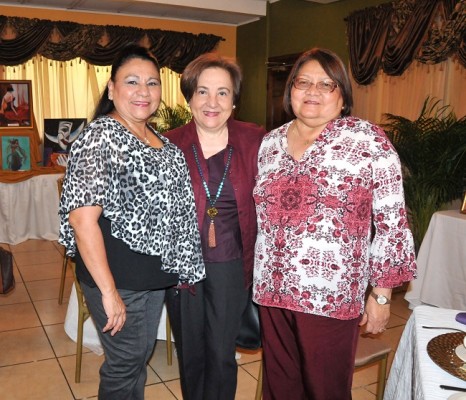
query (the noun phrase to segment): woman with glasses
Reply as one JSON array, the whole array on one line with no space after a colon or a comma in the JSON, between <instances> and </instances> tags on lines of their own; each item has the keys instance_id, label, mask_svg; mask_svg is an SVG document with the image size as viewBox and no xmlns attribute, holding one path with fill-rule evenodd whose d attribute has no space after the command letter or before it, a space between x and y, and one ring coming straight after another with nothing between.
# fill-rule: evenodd
<instances>
[{"instance_id":1,"label":"woman with glasses","mask_svg":"<svg viewBox=\"0 0 466 400\"><path fill-rule=\"evenodd\" d=\"M254 191L258 221L258 236L255 249L254 299L260 306L264 366L263 399L350 399L356 348L360 324L367 333L378 334L385 330L390 316L390 300L392 288L414 278L416 269L414 247L406 216L400 164L398 156L382 130L373 124L350 115L353 103L351 84L343 63L334 52L322 49L313 49L301 55L290 72L284 94L284 109L297 118L266 134L259 151L258 177ZM368 284L373 288L365 303L365 295Z\"/></svg>"}]
</instances>

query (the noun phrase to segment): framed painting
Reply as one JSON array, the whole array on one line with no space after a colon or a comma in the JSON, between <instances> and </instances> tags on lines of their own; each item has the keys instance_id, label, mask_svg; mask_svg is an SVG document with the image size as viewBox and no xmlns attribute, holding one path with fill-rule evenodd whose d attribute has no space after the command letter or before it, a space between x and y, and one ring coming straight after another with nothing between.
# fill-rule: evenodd
<instances>
[{"instance_id":1,"label":"framed painting","mask_svg":"<svg viewBox=\"0 0 466 400\"><path fill-rule=\"evenodd\" d=\"M33 126L32 89L30 80L0 80L0 97L1 101L0 106L0 129L7 128L7 129L20 128L32 128Z\"/></svg>"},{"instance_id":2,"label":"framed painting","mask_svg":"<svg viewBox=\"0 0 466 400\"><path fill-rule=\"evenodd\" d=\"M13 135L1 135L1 161L2 170L7 171L27 171L31 169L31 159L30 136L22 136L11 134Z\"/></svg>"},{"instance_id":3,"label":"framed painting","mask_svg":"<svg viewBox=\"0 0 466 400\"><path fill-rule=\"evenodd\" d=\"M64 118L60 119L44 119L44 155L43 153L44 166L53 166L57 165L66 166L68 155L71 145L76 139L84 128L87 122L88 121L84 118L73 119Z\"/></svg>"}]
</instances>

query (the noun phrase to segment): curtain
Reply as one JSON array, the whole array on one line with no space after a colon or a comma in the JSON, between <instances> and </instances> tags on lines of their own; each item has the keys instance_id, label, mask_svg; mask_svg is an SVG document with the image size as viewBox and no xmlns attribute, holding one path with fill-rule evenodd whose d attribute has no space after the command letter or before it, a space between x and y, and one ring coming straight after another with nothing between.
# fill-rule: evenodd
<instances>
[{"instance_id":1,"label":"curtain","mask_svg":"<svg viewBox=\"0 0 466 400\"><path fill-rule=\"evenodd\" d=\"M388 75L401 76L414 60L427 64L432 64L444 61L449 57L456 57L462 66L466 68L466 0L399 0L391 3L354 12L346 18L348 42L352 74L358 84L367 85L374 81L380 68Z\"/></svg>"},{"instance_id":2,"label":"curtain","mask_svg":"<svg viewBox=\"0 0 466 400\"><path fill-rule=\"evenodd\" d=\"M164 31L157 29L144 30L139 28L108 25L87 25L70 22L0 16L0 32L2 36L0 42L0 64L11 66L22 64L37 55L41 55L49 59L65 62L78 57L90 64L103 66L111 64L116 55L124 45L130 42L136 42L147 46L157 58L161 67L168 67L176 72L181 73L187 64L200 55L213 50L222 39L218 36L209 34L201 34L197 35L184 32Z\"/></svg>"},{"instance_id":3,"label":"curtain","mask_svg":"<svg viewBox=\"0 0 466 400\"><path fill-rule=\"evenodd\" d=\"M85 118L89 121L93 114L94 109L110 76L110 66L94 66L79 58L66 61L54 61L41 56L36 56L22 65L11 67L3 67L2 79L11 80L31 80L34 116L41 140L43 136L43 118ZM185 104L184 98L179 90L180 84L180 75L166 68L162 68L161 72L162 90L162 100L168 105L173 107L177 104Z\"/></svg>"},{"instance_id":4,"label":"curtain","mask_svg":"<svg viewBox=\"0 0 466 400\"><path fill-rule=\"evenodd\" d=\"M354 102L353 115L366 119L378 124L383 123L383 114L388 113L402 116L411 120L418 119L424 100L428 97L442 100L444 105L450 105L458 118L466 115L466 70L457 60L450 59L434 65L429 65L417 62L411 64L402 76L391 76L380 70L376 78L370 85L360 85L353 79L353 92Z\"/></svg>"}]
</instances>

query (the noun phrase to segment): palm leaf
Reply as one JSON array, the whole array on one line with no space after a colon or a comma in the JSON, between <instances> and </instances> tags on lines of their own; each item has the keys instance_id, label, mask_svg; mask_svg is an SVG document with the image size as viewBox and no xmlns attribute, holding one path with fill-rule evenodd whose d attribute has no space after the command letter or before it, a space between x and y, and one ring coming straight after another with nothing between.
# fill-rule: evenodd
<instances>
[{"instance_id":1,"label":"palm leaf","mask_svg":"<svg viewBox=\"0 0 466 400\"><path fill-rule=\"evenodd\" d=\"M177 127L182 126L189 122L191 120L192 116L190 109L188 107L178 104L174 107L169 106L164 102L162 101L157 111L153 120L156 124L157 130L158 132L163 133L173 129Z\"/></svg>"},{"instance_id":2,"label":"palm leaf","mask_svg":"<svg viewBox=\"0 0 466 400\"><path fill-rule=\"evenodd\" d=\"M441 106L441 101L427 98L417 119L412 121L400 116L389 114L385 114L386 122L383 127L398 153L403 167L405 196L417 249L420 246L432 214L442 208L445 204L462 197L466 170L466 116L458 120L450 106Z\"/></svg>"}]
</instances>

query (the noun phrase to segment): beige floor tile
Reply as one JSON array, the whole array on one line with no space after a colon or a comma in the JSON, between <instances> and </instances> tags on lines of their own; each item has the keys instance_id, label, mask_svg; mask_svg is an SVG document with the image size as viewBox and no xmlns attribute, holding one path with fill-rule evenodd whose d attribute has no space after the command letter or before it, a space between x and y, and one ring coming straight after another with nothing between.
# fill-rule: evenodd
<instances>
[{"instance_id":1,"label":"beige floor tile","mask_svg":"<svg viewBox=\"0 0 466 400\"><path fill-rule=\"evenodd\" d=\"M60 283L62 279L56 278L54 279L38 280L30 281L26 282L26 286L29 293L31 297L32 301L41 300L55 299L58 301ZM64 294L64 298L69 299L73 282L73 278L70 273L65 279Z\"/></svg>"},{"instance_id":2,"label":"beige floor tile","mask_svg":"<svg viewBox=\"0 0 466 400\"><path fill-rule=\"evenodd\" d=\"M8 293L0 295L0 306L10 304L26 303L31 301L29 295L23 282L16 280L15 288Z\"/></svg>"},{"instance_id":3,"label":"beige floor tile","mask_svg":"<svg viewBox=\"0 0 466 400\"><path fill-rule=\"evenodd\" d=\"M25 265L18 264L18 268L21 274L22 278L24 282L33 281L37 281L53 279L61 279L61 265L60 261L55 261L50 263L42 263L44 264L37 263Z\"/></svg>"},{"instance_id":4,"label":"beige floor tile","mask_svg":"<svg viewBox=\"0 0 466 400\"><path fill-rule=\"evenodd\" d=\"M63 257L57 249L53 248L50 250L31 252L26 252L14 253L14 259L17 264L19 269L25 266L56 263L62 265L63 261Z\"/></svg>"},{"instance_id":5,"label":"beige floor tile","mask_svg":"<svg viewBox=\"0 0 466 400\"><path fill-rule=\"evenodd\" d=\"M177 400L177 397L172 393L170 391L165 384L161 383L157 384L148 386L146 384L145 393L145 400Z\"/></svg>"},{"instance_id":6,"label":"beige floor tile","mask_svg":"<svg viewBox=\"0 0 466 400\"><path fill-rule=\"evenodd\" d=\"M60 243L59 245L58 241L51 241L51 242L54 246L60 253L61 254L63 255L64 253L64 248Z\"/></svg>"},{"instance_id":7,"label":"beige floor tile","mask_svg":"<svg viewBox=\"0 0 466 400\"><path fill-rule=\"evenodd\" d=\"M21 303L19 304L4 305L0 306L0 314L3 318L0 318L0 332L4 331L15 330L40 326L40 321L32 304L33 303Z\"/></svg>"},{"instance_id":8,"label":"beige floor tile","mask_svg":"<svg viewBox=\"0 0 466 400\"><path fill-rule=\"evenodd\" d=\"M237 388L235 398L235 400L249 400L253 399L256 391L257 385L257 380L254 378L247 372L242 368L238 368L238 375Z\"/></svg>"},{"instance_id":9,"label":"beige floor tile","mask_svg":"<svg viewBox=\"0 0 466 400\"><path fill-rule=\"evenodd\" d=\"M10 245L11 251L15 254L25 252L31 252L48 251L57 249L52 241L44 240L38 240L32 239L15 245Z\"/></svg>"},{"instance_id":10,"label":"beige floor tile","mask_svg":"<svg viewBox=\"0 0 466 400\"><path fill-rule=\"evenodd\" d=\"M80 383L75 383L75 373L76 357L74 356L59 357L58 360L64 372L67 381L76 399L80 399L97 396L99 383L99 370L104 358L103 356L98 356L91 352L89 353L83 354L81 364L81 376Z\"/></svg>"},{"instance_id":11,"label":"beige floor tile","mask_svg":"<svg viewBox=\"0 0 466 400\"><path fill-rule=\"evenodd\" d=\"M64 324L60 323L62 324L50 325L44 327L46 333L51 343L53 349L57 357L62 357L76 354L76 343L68 336L64 330ZM85 347L83 347L83 353L91 352Z\"/></svg>"},{"instance_id":12,"label":"beige floor tile","mask_svg":"<svg viewBox=\"0 0 466 400\"><path fill-rule=\"evenodd\" d=\"M372 393L368 391L364 388L358 388L352 390L352 400L376 400L376 396Z\"/></svg>"},{"instance_id":13,"label":"beige floor tile","mask_svg":"<svg viewBox=\"0 0 466 400\"><path fill-rule=\"evenodd\" d=\"M52 349L45 333L42 327L38 327L11 331L0 332L0 366L4 366L30 362L53 358L55 358L55 355ZM21 352L17 350L21 348Z\"/></svg>"},{"instance_id":14,"label":"beige floor tile","mask_svg":"<svg viewBox=\"0 0 466 400\"><path fill-rule=\"evenodd\" d=\"M387 329L400 326L404 326L406 324L406 320L403 318L395 314L391 314L389 321L387 325Z\"/></svg>"},{"instance_id":15,"label":"beige floor tile","mask_svg":"<svg viewBox=\"0 0 466 400\"><path fill-rule=\"evenodd\" d=\"M59 306L57 299L53 299L49 300L45 300L35 301L34 304L40 319L43 325L52 325L60 323L64 323L66 315L68 304L67 300L64 299L63 303Z\"/></svg>"},{"instance_id":16,"label":"beige floor tile","mask_svg":"<svg viewBox=\"0 0 466 400\"><path fill-rule=\"evenodd\" d=\"M353 375L353 383L352 387L355 388L366 386L366 385L376 383L378 380L378 365L377 364L369 366L363 367L356 370Z\"/></svg>"},{"instance_id":17,"label":"beige floor tile","mask_svg":"<svg viewBox=\"0 0 466 400\"><path fill-rule=\"evenodd\" d=\"M257 350L248 350L238 349L237 351L241 356L242 357L236 361L240 365L247 363L250 363L256 361L261 360L262 355L262 351L261 349Z\"/></svg>"},{"instance_id":18,"label":"beige floor tile","mask_svg":"<svg viewBox=\"0 0 466 400\"><path fill-rule=\"evenodd\" d=\"M0 378L0 383L1 393L8 395L3 399L14 400L73 400L73 397L56 359L51 360L47 360L4 367L1 369Z\"/></svg>"},{"instance_id":19,"label":"beige floor tile","mask_svg":"<svg viewBox=\"0 0 466 400\"><path fill-rule=\"evenodd\" d=\"M162 381L172 380L179 379L178 358L174 355L172 358L172 364L170 367L167 363L166 342L160 339L157 343L154 353L149 361L149 364Z\"/></svg>"},{"instance_id":20,"label":"beige floor tile","mask_svg":"<svg viewBox=\"0 0 466 400\"><path fill-rule=\"evenodd\" d=\"M261 365L261 361L256 361L245 364L241 364L240 368L241 367L242 368L256 379L258 379L260 369Z\"/></svg>"},{"instance_id":21,"label":"beige floor tile","mask_svg":"<svg viewBox=\"0 0 466 400\"><path fill-rule=\"evenodd\" d=\"M16 283L23 282L23 279L21 274L18 268L17 267L16 263L14 261L13 273L15 280Z\"/></svg>"},{"instance_id":22,"label":"beige floor tile","mask_svg":"<svg viewBox=\"0 0 466 400\"><path fill-rule=\"evenodd\" d=\"M83 354L81 365L81 378L80 383L75 383L76 356L59 357L59 361L64 371L66 379L71 387L73 394L77 399L88 398L93 396L97 396L99 383L99 370L104 360L104 356L98 356L91 352ZM148 370L147 385L154 385L162 382L149 366Z\"/></svg>"},{"instance_id":23,"label":"beige floor tile","mask_svg":"<svg viewBox=\"0 0 466 400\"><path fill-rule=\"evenodd\" d=\"M180 380L178 379L174 380L166 381L164 383L169 390L174 396L177 400L183 400L182 392L181 389Z\"/></svg>"}]
</instances>

